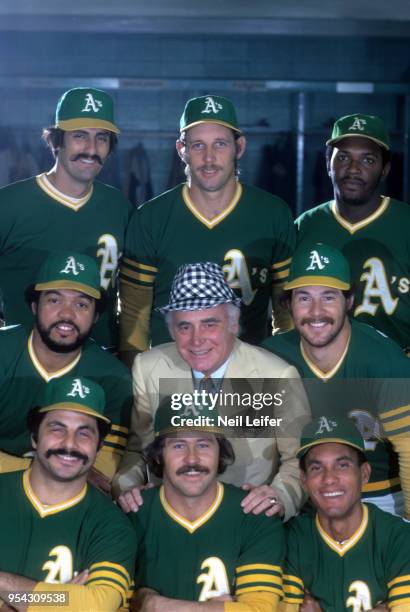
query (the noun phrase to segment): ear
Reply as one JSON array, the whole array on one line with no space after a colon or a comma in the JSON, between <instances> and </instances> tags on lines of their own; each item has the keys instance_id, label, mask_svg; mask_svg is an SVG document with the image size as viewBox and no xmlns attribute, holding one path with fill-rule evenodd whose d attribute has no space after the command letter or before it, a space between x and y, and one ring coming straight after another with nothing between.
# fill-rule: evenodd
<instances>
[{"instance_id":1,"label":"ear","mask_svg":"<svg viewBox=\"0 0 410 612\"><path fill-rule=\"evenodd\" d=\"M354 301L354 295L350 295L347 299L346 302L346 306L347 312L351 312L350 311L353 305Z\"/></svg>"},{"instance_id":2,"label":"ear","mask_svg":"<svg viewBox=\"0 0 410 612\"><path fill-rule=\"evenodd\" d=\"M34 450L37 450L37 444L34 439L33 434L31 434L31 443Z\"/></svg>"},{"instance_id":3,"label":"ear","mask_svg":"<svg viewBox=\"0 0 410 612\"><path fill-rule=\"evenodd\" d=\"M240 136L235 142L236 148L236 159L240 159L244 153L246 149L246 140L244 136Z\"/></svg>"},{"instance_id":4,"label":"ear","mask_svg":"<svg viewBox=\"0 0 410 612\"><path fill-rule=\"evenodd\" d=\"M381 179L386 179L390 171L391 167L391 163L389 160L385 165L382 171Z\"/></svg>"},{"instance_id":5,"label":"ear","mask_svg":"<svg viewBox=\"0 0 410 612\"><path fill-rule=\"evenodd\" d=\"M38 304L37 303L33 301L32 303L31 301L31 310L34 315L37 315L38 308Z\"/></svg>"},{"instance_id":6,"label":"ear","mask_svg":"<svg viewBox=\"0 0 410 612\"><path fill-rule=\"evenodd\" d=\"M306 473L302 470L300 470L299 475L300 475L300 479L303 490L307 493L306 480Z\"/></svg>"},{"instance_id":7,"label":"ear","mask_svg":"<svg viewBox=\"0 0 410 612\"><path fill-rule=\"evenodd\" d=\"M365 461L360 467L362 478L362 485L368 483L370 478L371 471L371 467L369 463Z\"/></svg>"},{"instance_id":8,"label":"ear","mask_svg":"<svg viewBox=\"0 0 410 612\"><path fill-rule=\"evenodd\" d=\"M176 148L178 155L183 162L185 161L185 143L183 142L179 139L177 139L176 142Z\"/></svg>"}]
</instances>

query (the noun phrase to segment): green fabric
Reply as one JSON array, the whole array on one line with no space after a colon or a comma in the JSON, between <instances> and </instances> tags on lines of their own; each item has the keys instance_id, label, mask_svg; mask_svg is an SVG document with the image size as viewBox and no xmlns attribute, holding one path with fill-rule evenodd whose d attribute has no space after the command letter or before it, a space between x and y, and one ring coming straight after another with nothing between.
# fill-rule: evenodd
<instances>
[{"instance_id":1,"label":"green fabric","mask_svg":"<svg viewBox=\"0 0 410 612\"><path fill-rule=\"evenodd\" d=\"M327 412L326 415L321 415L308 424L303 428L301 436L300 447L297 453L297 457L300 458L305 455L311 447L330 441L342 443L365 452L364 441L358 429L351 420L343 416L333 416L331 412Z\"/></svg>"},{"instance_id":2,"label":"green fabric","mask_svg":"<svg viewBox=\"0 0 410 612\"><path fill-rule=\"evenodd\" d=\"M340 140L347 137L356 136L367 138L373 141L388 150L390 149L389 136L383 122L379 117L361 114L354 114L339 118L334 124L331 137L326 143L326 145L334 145Z\"/></svg>"},{"instance_id":3,"label":"green fabric","mask_svg":"<svg viewBox=\"0 0 410 612\"><path fill-rule=\"evenodd\" d=\"M407 606L410 601L410 558L408 552L410 545L410 525L398 517L382 511L371 504L366 504L369 516L365 531L354 545L342 554L332 548L322 537L317 527L314 516L301 515L287 523L287 555L284 572L284 588L286 601L300 605L303 600L303 587L307 589L319 603L322 610L328 612L346 612L346 610L371 610L380 602L388 601L390 610L393 603L398 604L407 598ZM400 580L389 588L388 583L396 578ZM359 597L360 592L362 596L370 595L370 601ZM400 595L397 591L398 587L404 589Z\"/></svg>"},{"instance_id":4,"label":"green fabric","mask_svg":"<svg viewBox=\"0 0 410 612\"><path fill-rule=\"evenodd\" d=\"M64 130L68 130L86 128L95 128L100 127L116 133L120 132L114 121L114 107L112 97L102 90L90 88L74 88L65 92L59 100L57 105L55 121L55 126Z\"/></svg>"},{"instance_id":5,"label":"green fabric","mask_svg":"<svg viewBox=\"0 0 410 612\"><path fill-rule=\"evenodd\" d=\"M288 279L284 286L285 291L295 288L312 285L318 285L337 288L342 290L346 290L350 288L350 271L348 262L341 252L334 248L325 244L312 242L309 246L297 248L293 256Z\"/></svg>"},{"instance_id":6,"label":"green fabric","mask_svg":"<svg viewBox=\"0 0 410 612\"><path fill-rule=\"evenodd\" d=\"M93 585L96 572L100 572L105 585L116 581L116 577L120 576L123 582L128 573L132 579L136 549L135 533L123 513L105 496L88 484L85 497L72 506L42 517L28 496L23 486L23 472L14 472L7 474L0 474L0 498L2 502L0 509L2 527L2 553L0 561L0 571L19 575L37 581L51 582L54 573L54 582L69 582L77 572L90 568L90 574L87 584ZM118 564L118 568L110 568L107 563Z\"/></svg>"},{"instance_id":7,"label":"green fabric","mask_svg":"<svg viewBox=\"0 0 410 612\"><path fill-rule=\"evenodd\" d=\"M0 330L0 450L19 456L31 451L32 447L26 421L28 411L40 402L48 382L34 365L28 350L28 335L22 327L18 327ZM104 389L106 397L105 414L111 421L111 430L104 442L104 446L123 451L126 444L132 401L132 386L130 372L113 355L103 350L93 340L88 340L83 347L80 360L68 373L69 377L77 376L86 377L98 383Z\"/></svg>"},{"instance_id":8,"label":"green fabric","mask_svg":"<svg viewBox=\"0 0 410 612\"><path fill-rule=\"evenodd\" d=\"M266 586L281 592L281 570L284 553L284 536L281 521L276 517L267 517L263 515L244 514L240 502L247 493L229 485L223 485L223 499L215 513L192 533L168 514L162 505L158 488L144 492L144 502L137 513L129 515L136 529L138 544L137 570L135 579L136 587L149 587L168 597L192 601L204 600L205 596L214 597L224 593L238 594L254 587L261 591ZM249 581L241 586L235 580L246 575ZM254 564L267 564L264 569L246 567Z\"/></svg>"},{"instance_id":9,"label":"green fabric","mask_svg":"<svg viewBox=\"0 0 410 612\"><path fill-rule=\"evenodd\" d=\"M230 213L211 228L198 219L188 207L182 196L182 184L145 204L132 216L127 235L124 264L121 269L121 277L129 283L154 288L153 309L167 305L174 275L179 266L188 262L213 261L222 266L229 284L243 301L241 321L242 339L256 344L268 335L268 308L272 292L272 283L281 284L284 278L275 278L276 271L286 274L294 247L295 237L293 224L288 206L280 199L259 189L245 185L239 201ZM152 345L156 345L171 340L162 315L152 309L151 322Z\"/></svg>"},{"instance_id":10,"label":"green fabric","mask_svg":"<svg viewBox=\"0 0 410 612\"><path fill-rule=\"evenodd\" d=\"M110 422L108 418L104 416L105 404L105 393L101 386L97 383L85 377L75 377L67 375L59 379L53 379L46 385L39 403L40 408L39 412L48 412L53 410L66 409L72 408L75 411L94 416L106 422Z\"/></svg>"},{"instance_id":11,"label":"green fabric","mask_svg":"<svg viewBox=\"0 0 410 612\"><path fill-rule=\"evenodd\" d=\"M80 291L97 299L101 297L100 288L100 280L99 271L95 260L88 256L70 251L70 252L54 254L47 258L43 263L36 278L35 289L40 290L44 290L56 288L66 288Z\"/></svg>"},{"instance_id":12,"label":"green fabric","mask_svg":"<svg viewBox=\"0 0 410 612\"><path fill-rule=\"evenodd\" d=\"M347 415L354 419L365 440L366 455L372 468L370 483L380 483L398 477L399 471L396 454L389 442L381 438L381 426L378 418L381 413L408 405L409 397L410 361L396 344L373 328L353 320L351 320L351 336L348 350L342 363L331 379L324 381L317 376L306 361L300 349L300 336L296 330L273 336L264 342L262 346L278 355L296 367L304 381L314 419L327 413L334 415ZM386 488L381 484L373 491L365 495L381 495L401 488L398 484Z\"/></svg>"},{"instance_id":13,"label":"green fabric","mask_svg":"<svg viewBox=\"0 0 410 612\"><path fill-rule=\"evenodd\" d=\"M326 242L341 250L349 262L352 278L356 291L353 313L361 320L380 329L403 347L410 346L410 207L407 203L391 199L384 212L360 228L353 227L353 232L339 222L332 209L333 202L327 202L306 212L297 219L296 224L299 230L298 241L302 248L309 246L313 242L321 242L326 236Z\"/></svg>"},{"instance_id":14,"label":"green fabric","mask_svg":"<svg viewBox=\"0 0 410 612\"><path fill-rule=\"evenodd\" d=\"M180 120L180 131L182 132L198 124L209 122L219 123L239 132L239 128L235 110L231 101L223 97L208 95L191 99L187 102Z\"/></svg>"},{"instance_id":15,"label":"green fabric","mask_svg":"<svg viewBox=\"0 0 410 612\"><path fill-rule=\"evenodd\" d=\"M24 289L35 281L40 266L50 253L71 250L85 254L98 260L101 285L107 292L108 303L107 311L101 315L92 332L97 342L104 346L117 346L116 299L115 273L119 256L124 247L125 232L131 210L131 206L119 191L95 181L91 198L77 211L48 195L39 185L35 177L0 189L0 283L3 294L7 324L22 323L30 330L33 321L30 309L24 299Z\"/></svg>"}]
</instances>

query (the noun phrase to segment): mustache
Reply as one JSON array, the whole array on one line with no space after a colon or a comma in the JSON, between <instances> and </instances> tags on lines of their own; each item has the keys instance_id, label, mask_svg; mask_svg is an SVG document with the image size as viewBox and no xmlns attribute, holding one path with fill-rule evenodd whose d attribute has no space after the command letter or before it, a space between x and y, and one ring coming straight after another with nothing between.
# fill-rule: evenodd
<instances>
[{"instance_id":1,"label":"mustache","mask_svg":"<svg viewBox=\"0 0 410 612\"><path fill-rule=\"evenodd\" d=\"M342 183L347 182L353 182L361 185L365 185L365 181L355 176L347 175L342 179Z\"/></svg>"},{"instance_id":2,"label":"mustache","mask_svg":"<svg viewBox=\"0 0 410 612\"><path fill-rule=\"evenodd\" d=\"M102 166L103 164L101 157L97 155L91 155L91 156L83 154L79 154L77 155L72 157L70 160L74 162L78 160L83 159L95 161L100 165Z\"/></svg>"},{"instance_id":3,"label":"mustache","mask_svg":"<svg viewBox=\"0 0 410 612\"><path fill-rule=\"evenodd\" d=\"M53 455L61 455L73 457L82 460L85 465L89 460L89 457L75 450L71 450L64 448L59 448L57 449L49 449L45 454L45 455L47 459Z\"/></svg>"},{"instance_id":4,"label":"mustache","mask_svg":"<svg viewBox=\"0 0 410 612\"><path fill-rule=\"evenodd\" d=\"M318 318L310 317L312 318L305 317L307 318L302 319L301 323L302 325L316 323L323 323L334 324L334 320L330 317L325 317L327 316Z\"/></svg>"},{"instance_id":5,"label":"mustache","mask_svg":"<svg viewBox=\"0 0 410 612\"><path fill-rule=\"evenodd\" d=\"M207 474L209 473L209 469L199 464L189 464L191 465L187 465L180 468L176 471L176 475L181 475L194 471L202 473Z\"/></svg>"},{"instance_id":6,"label":"mustache","mask_svg":"<svg viewBox=\"0 0 410 612\"><path fill-rule=\"evenodd\" d=\"M73 327L77 332L79 334L81 333L79 328L73 321L69 320L58 320L58 321L49 326L48 330L46 331L50 332L53 328L57 327L62 324L65 325L69 325Z\"/></svg>"},{"instance_id":7,"label":"mustache","mask_svg":"<svg viewBox=\"0 0 410 612\"><path fill-rule=\"evenodd\" d=\"M205 164L205 165L200 166L199 169L200 171L205 170L209 170L213 171L218 170L222 170L222 168L220 166L212 164L210 165Z\"/></svg>"}]
</instances>

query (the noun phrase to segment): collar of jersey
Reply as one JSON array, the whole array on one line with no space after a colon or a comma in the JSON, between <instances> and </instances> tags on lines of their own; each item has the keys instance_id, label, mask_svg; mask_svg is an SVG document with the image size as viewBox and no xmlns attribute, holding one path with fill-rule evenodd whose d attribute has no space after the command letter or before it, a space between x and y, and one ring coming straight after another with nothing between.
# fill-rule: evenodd
<instances>
[{"instance_id":1,"label":"collar of jersey","mask_svg":"<svg viewBox=\"0 0 410 612\"><path fill-rule=\"evenodd\" d=\"M42 365L37 357L34 348L32 339L33 333L32 331L28 339L28 350L29 356L35 368L42 378L47 382L55 378L58 378L66 374L74 368L78 363L81 357L81 350L75 359L63 368L59 370L52 372L48 372Z\"/></svg>"},{"instance_id":2,"label":"collar of jersey","mask_svg":"<svg viewBox=\"0 0 410 612\"><path fill-rule=\"evenodd\" d=\"M209 229L211 229L217 225L231 213L234 209L239 201L242 194L242 187L240 183L237 183L236 190L233 198L226 208L214 218L210 220L203 216L197 209L195 205L190 197L188 185L184 184L182 191L182 196L185 203L188 208L193 215L202 223Z\"/></svg>"},{"instance_id":3,"label":"collar of jersey","mask_svg":"<svg viewBox=\"0 0 410 612\"><path fill-rule=\"evenodd\" d=\"M341 225L351 234L353 234L371 223L383 214L388 207L390 203L390 197L381 196L381 202L378 208L371 215L364 219L356 223L350 223L345 219L341 216L337 209L336 201L331 202L331 209L334 216L337 222Z\"/></svg>"},{"instance_id":4,"label":"collar of jersey","mask_svg":"<svg viewBox=\"0 0 410 612\"><path fill-rule=\"evenodd\" d=\"M368 509L366 505L362 503L363 515L361 523L355 533L341 544L334 540L322 527L319 520L318 513L316 516L315 522L320 535L327 545L342 557L349 550L354 547L363 535L368 525Z\"/></svg>"},{"instance_id":5,"label":"collar of jersey","mask_svg":"<svg viewBox=\"0 0 410 612\"><path fill-rule=\"evenodd\" d=\"M42 518L49 516L49 515L58 513L72 507L80 502L85 496L87 492L87 485L86 483L78 495L58 504L52 505L46 505L42 504L35 494L31 486L30 477L31 469L27 469L23 474L23 487L26 495L32 505L41 517Z\"/></svg>"},{"instance_id":6,"label":"collar of jersey","mask_svg":"<svg viewBox=\"0 0 410 612\"><path fill-rule=\"evenodd\" d=\"M325 382L331 379L337 372L341 366L345 358L349 348L351 336L351 331L350 329L348 340L345 348L340 358L333 368L327 372L324 372L313 363L310 359L305 351L301 339L300 342L300 350L303 358L306 363L315 376L319 378Z\"/></svg>"},{"instance_id":7,"label":"collar of jersey","mask_svg":"<svg viewBox=\"0 0 410 612\"><path fill-rule=\"evenodd\" d=\"M75 211L77 211L88 202L92 195L93 191L93 185L87 194L81 198L74 198L67 195L58 190L50 181L47 177L45 173L42 174L36 176L36 181L39 187L50 197L54 200Z\"/></svg>"},{"instance_id":8,"label":"collar of jersey","mask_svg":"<svg viewBox=\"0 0 410 612\"><path fill-rule=\"evenodd\" d=\"M171 506L166 499L163 484L160 489L160 500L164 509L171 518L192 534L193 533L210 519L215 513L221 504L224 494L224 488L221 482L217 482L217 493L215 499L205 513L193 522L188 520L176 512Z\"/></svg>"}]
</instances>

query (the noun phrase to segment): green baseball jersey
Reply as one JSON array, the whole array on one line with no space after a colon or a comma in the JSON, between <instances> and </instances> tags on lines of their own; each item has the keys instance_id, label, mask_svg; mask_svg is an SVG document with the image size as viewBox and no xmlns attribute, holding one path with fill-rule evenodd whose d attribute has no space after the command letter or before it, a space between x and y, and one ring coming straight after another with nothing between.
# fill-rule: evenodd
<instances>
[{"instance_id":1,"label":"green baseball jersey","mask_svg":"<svg viewBox=\"0 0 410 612\"><path fill-rule=\"evenodd\" d=\"M118 261L124 245L126 227L131 210L131 206L118 190L95 181L88 194L82 198L70 198L55 189L44 174L0 189L0 278L4 301L6 321L10 323L21 323L30 328L33 322L31 312L24 299L24 293L27 287L34 282L39 267L51 252L72 250L86 254L96 259L100 270L101 284L108 293L108 307L96 323L94 335L98 343L104 346L116 346L116 273Z\"/></svg>"},{"instance_id":2,"label":"green baseball jersey","mask_svg":"<svg viewBox=\"0 0 410 612\"><path fill-rule=\"evenodd\" d=\"M389 609L395 606L406 604L410 607L410 525L402 519L381 510L372 504L363 504L363 517L360 527L350 538L342 543L335 542L324 530L317 517L305 514L291 520L287 525L287 553L283 581L285 599L288 603L302 604L305 587L319 603L322 610L328 612L348 612L370 611L380 602L387 602Z\"/></svg>"},{"instance_id":3,"label":"green baseball jersey","mask_svg":"<svg viewBox=\"0 0 410 612\"><path fill-rule=\"evenodd\" d=\"M203 601L225 594L239 595L256 591L267 591L282 595L281 569L284 553L284 534L281 522L277 517L270 518L263 515L244 514L240 504L246 493L235 487L218 483L216 498L206 513L192 523L176 512L167 502L163 487L144 491L144 503L138 512L130 517L136 529L139 550L135 583L137 587L151 587L163 596L190 601Z\"/></svg>"},{"instance_id":4,"label":"green baseball jersey","mask_svg":"<svg viewBox=\"0 0 410 612\"><path fill-rule=\"evenodd\" d=\"M99 383L104 389L106 396L105 415L112 420L111 429L103 444L114 453L121 454L126 446L132 401L132 383L129 371L117 358L102 349L91 339L87 340L82 349L80 355L63 369L52 373L46 371L39 361L33 349L31 336L21 326L0 329L0 450L19 456L31 451L32 447L26 421L29 410L36 405L44 390L45 385L52 379L61 377L65 375L86 377Z\"/></svg>"},{"instance_id":5,"label":"green baseball jersey","mask_svg":"<svg viewBox=\"0 0 410 612\"><path fill-rule=\"evenodd\" d=\"M124 260L120 273L120 281L135 286L153 288L153 299L151 317L151 337L153 346L171 340L162 316L153 309L168 304L171 285L177 268L182 264L209 261L222 265L227 281L242 299L242 339L255 344L268 335L268 308L272 292L272 283L281 285L287 275L295 240L295 233L289 208L283 200L254 187L238 184L234 198L227 208L211 221L201 215L190 198L187 185L180 185L145 204L132 216L127 234Z\"/></svg>"},{"instance_id":6,"label":"green baseball jersey","mask_svg":"<svg viewBox=\"0 0 410 612\"><path fill-rule=\"evenodd\" d=\"M299 230L298 244L306 247L317 242L325 242L341 250L347 258L351 267L352 279L355 284L356 294L353 312L355 317L381 330L405 348L410 346L410 205L388 198L383 198L379 208L367 218L354 224L349 223L339 215L334 201L327 202L303 213L296 221Z\"/></svg>"},{"instance_id":7,"label":"green baseball jersey","mask_svg":"<svg viewBox=\"0 0 410 612\"><path fill-rule=\"evenodd\" d=\"M301 346L299 332L294 330L273 336L263 343L263 347L278 355L296 367L304 381L313 417L318 417L330 413L334 415L347 415L354 419L365 440L366 453L372 467L371 480L363 489L367 496L381 495L391 491L400 490L399 468L396 454L390 441L386 439L381 423L382 416L397 410L397 420L404 416L401 410L410 404L410 361L397 344L377 330L367 325L351 319L351 336L346 350L339 361L331 371L326 373L322 372L311 362Z\"/></svg>"},{"instance_id":8,"label":"green baseball jersey","mask_svg":"<svg viewBox=\"0 0 410 612\"><path fill-rule=\"evenodd\" d=\"M110 500L88 484L76 497L54 506L44 506L36 496L30 484L30 471L0 474L0 518L2 526L2 537L0 571L20 575L38 582L67 583L78 573L88 568L89 574L86 584L110 586L120 592L124 602L131 582L137 548L135 533L126 517Z\"/></svg>"}]
</instances>

